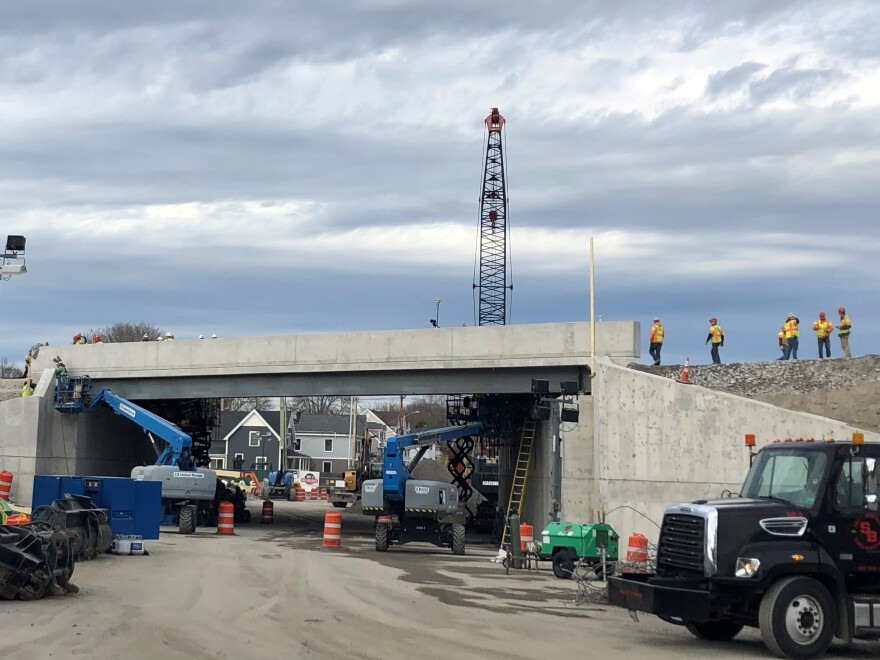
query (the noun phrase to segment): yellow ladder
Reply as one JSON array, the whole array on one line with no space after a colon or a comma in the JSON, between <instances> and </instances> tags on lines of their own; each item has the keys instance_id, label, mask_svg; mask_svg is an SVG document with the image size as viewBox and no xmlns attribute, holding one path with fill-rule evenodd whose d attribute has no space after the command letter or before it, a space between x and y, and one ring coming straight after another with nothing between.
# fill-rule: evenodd
<instances>
[{"instance_id":1,"label":"yellow ladder","mask_svg":"<svg viewBox=\"0 0 880 660\"><path fill-rule=\"evenodd\" d=\"M536 431L537 420L527 419L524 423L516 464L513 477L503 532L501 547L505 549L507 539L510 532L509 520L511 515L521 516L528 475Z\"/></svg>"}]
</instances>

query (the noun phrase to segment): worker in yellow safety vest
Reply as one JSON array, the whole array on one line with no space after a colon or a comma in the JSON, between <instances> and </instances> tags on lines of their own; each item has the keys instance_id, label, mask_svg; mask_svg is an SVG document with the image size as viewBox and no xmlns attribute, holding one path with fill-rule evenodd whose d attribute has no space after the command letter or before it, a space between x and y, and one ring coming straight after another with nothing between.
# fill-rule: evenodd
<instances>
[{"instance_id":1,"label":"worker in yellow safety vest","mask_svg":"<svg viewBox=\"0 0 880 660\"><path fill-rule=\"evenodd\" d=\"M790 313L783 327L786 335L787 349L787 355L782 358L786 360L790 358L796 360L799 343L799 320L794 313Z\"/></svg>"},{"instance_id":2,"label":"worker in yellow safety vest","mask_svg":"<svg viewBox=\"0 0 880 660\"><path fill-rule=\"evenodd\" d=\"M721 364L719 352L719 348L724 346L724 337L723 330L717 323L717 319L713 317L709 319L710 326L706 341L706 344L712 343L711 354L713 364Z\"/></svg>"},{"instance_id":3,"label":"worker in yellow safety vest","mask_svg":"<svg viewBox=\"0 0 880 660\"><path fill-rule=\"evenodd\" d=\"M818 351L820 360L824 357L830 358L830 335L832 334L834 327L832 323L826 319L825 312L820 311L818 320L813 323L813 329L816 333L818 342Z\"/></svg>"},{"instance_id":4,"label":"worker in yellow safety vest","mask_svg":"<svg viewBox=\"0 0 880 660\"><path fill-rule=\"evenodd\" d=\"M851 329L851 322L844 307L839 307L838 311L840 316L840 322L837 326L838 334L845 357L849 358L851 357L849 340Z\"/></svg>"},{"instance_id":5,"label":"worker in yellow safety vest","mask_svg":"<svg viewBox=\"0 0 880 660\"><path fill-rule=\"evenodd\" d=\"M649 353L654 361L654 366L659 366L661 361L660 355L664 339L665 332L663 327L659 318L655 318L649 336Z\"/></svg>"},{"instance_id":6,"label":"worker in yellow safety vest","mask_svg":"<svg viewBox=\"0 0 880 660\"><path fill-rule=\"evenodd\" d=\"M778 360L787 359L787 343L785 330L785 326L783 325L780 330L778 334L778 343L783 355L776 359Z\"/></svg>"},{"instance_id":7,"label":"worker in yellow safety vest","mask_svg":"<svg viewBox=\"0 0 880 660\"><path fill-rule=\"evenodd\" d=\"M34 390L34 386L32 382L27 379L24 382L21 392L21 396L24 397L31 396Z\"/></svg>"}]
</instances>

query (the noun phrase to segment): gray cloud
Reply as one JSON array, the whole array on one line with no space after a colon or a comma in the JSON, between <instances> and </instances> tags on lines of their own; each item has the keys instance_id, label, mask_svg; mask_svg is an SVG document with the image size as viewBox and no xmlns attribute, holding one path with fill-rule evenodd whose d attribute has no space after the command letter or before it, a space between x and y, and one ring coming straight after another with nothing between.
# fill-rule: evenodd
<instances>
[{"instance_id":1,"label":"gray cloud","mask_svg":"<svg viewBox=\"0 0 880 660\"><path fill-rule=\"evenodd\" d=\"M555 233L581 240L587 231L600 236L600 277L605 318L638 318L660 312L701 333L706 311L728 317L733 334L749 339L730 352L761 346L780 306L832 306L841 291L856 309L875 308L873 291L859 283L875 278L873 231L880 202L877 105L858 77L877 70L877 41L867 38L880 15L871 3L856 2L836 10L821 2L611 3L511 2L502 11L471 1L419 2L242 3L223 0L125 5L108 1L76 6L62 1L5 5L0 25L0 210L6 227L27 226L32 254L27 277L0 284L5 303L24 313L0 319L0 354L16 355L33 337L62 341L73 331L128 318L146 318L181 332L247 334L424 325L438 296L450 320L472 322L470 286L485 112L496 103L506 115L516 291L513 318L518 322L583 318L584 259L547 255ZM467 246L448 245L423 229L467 227ZM843 253L864 270L856 283L838 260ZM808 265L830 263L817 285ZM297 252L295 237L314 254ZM757 319L740 319L744 307Z\"/></svg>"}]
</instances>

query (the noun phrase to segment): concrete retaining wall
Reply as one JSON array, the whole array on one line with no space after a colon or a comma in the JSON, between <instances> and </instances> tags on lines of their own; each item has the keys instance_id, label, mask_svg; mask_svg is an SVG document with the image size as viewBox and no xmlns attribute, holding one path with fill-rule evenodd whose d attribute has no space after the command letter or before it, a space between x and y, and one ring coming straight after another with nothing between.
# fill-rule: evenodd
<instances>
[{"instance_id":1,"label":"concrete retaining wall","mask_svg":"<svg viewBox=\"0 0 880 660\"><path fill-rule=\"evenodd\" d=\"M607 360L597 360L593 391L595 391L592 508L601 508L608 512L608 520L621 535L624 545L629 533L640 532L656 540L658 529L634 511L617 507L631 506L660 524L666 504L720 496L723 490L739 491L748 469L748 451L744 445L744 434L755 433L759 446L776 438L803 437L849 439L856 428L824 417L790 411L757 401L692 385L683 385L669 379L617 366ZM566 515L575 520L590 520L590 498L578 490L579 496L568 495ZM586 446L577 448L578 456L568 468L586 479L589 457L580 453ZM865 432L866 441L880 441L880 434ZM570 451L571 443L566 439L566 449Z\"/></svg>"}]
</instances>

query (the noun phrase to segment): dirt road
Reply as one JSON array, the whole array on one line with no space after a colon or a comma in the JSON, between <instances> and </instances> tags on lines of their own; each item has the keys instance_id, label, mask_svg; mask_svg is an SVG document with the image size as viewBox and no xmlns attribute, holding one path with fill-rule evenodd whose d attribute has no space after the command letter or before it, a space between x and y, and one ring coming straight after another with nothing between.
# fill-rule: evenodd
<instances>
[{"instance_id":1,"label":"dirt road","mask_svg":"<svg viewBox=\"0 0 880 660\"><path fill-rule=\"evenodd\" d=\"M382 554L373 550L371 520L348 511L343 522L343 550L332 552L319 549L325 504L276 502L275 524L239 526L235 537L219 537L207 528L190 537L166 532L159 541L147 541L150 557L106 557L77 565L74 581L82 590L77 596L31 603L0 602L3 659L81 658L141 660L207 658L218 659L417 658L421 660L466 657L528 659L552 657L685 659L769 657L755 631L747 630L731 644L709 644L693 639L687 631L646 617L636 625L624 611L597 605L574 605L575 582L555 579L545 565L541 572L506 575L502 567L487 560L495 549L471 545L465 558L427 545L406 545ZM852 646L836 645L830 657L875 658L879 646L861 644ZM259 503L249 503L255 513Z\"/></svg>"}]
</instances>

